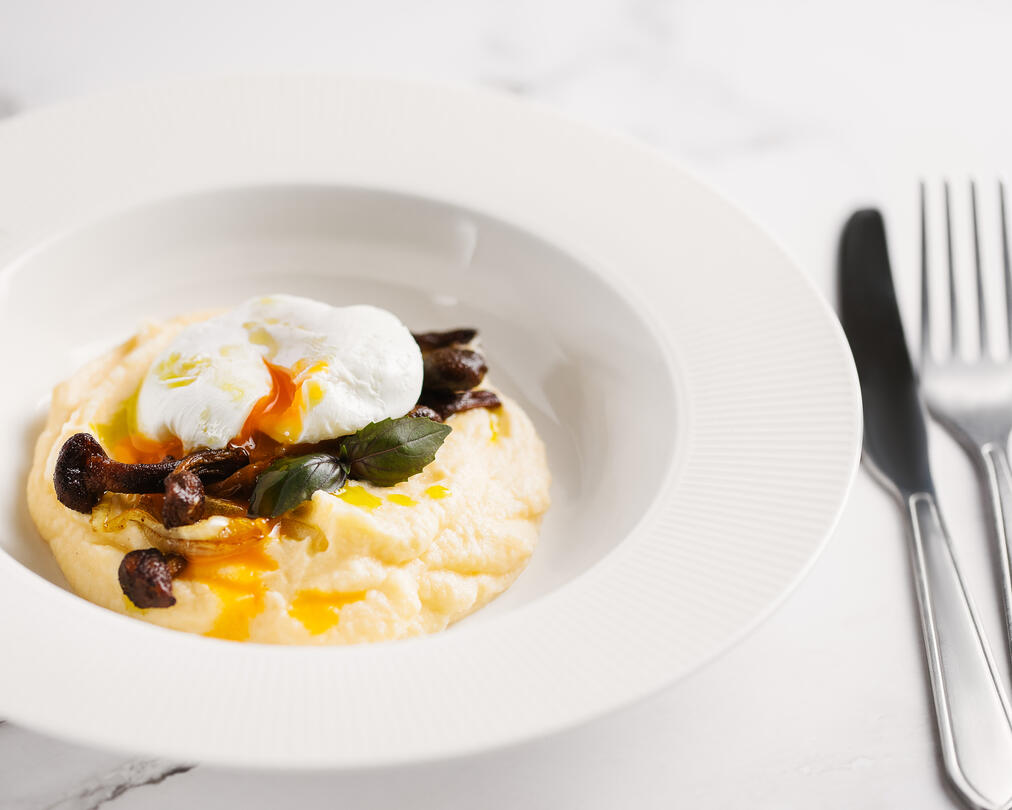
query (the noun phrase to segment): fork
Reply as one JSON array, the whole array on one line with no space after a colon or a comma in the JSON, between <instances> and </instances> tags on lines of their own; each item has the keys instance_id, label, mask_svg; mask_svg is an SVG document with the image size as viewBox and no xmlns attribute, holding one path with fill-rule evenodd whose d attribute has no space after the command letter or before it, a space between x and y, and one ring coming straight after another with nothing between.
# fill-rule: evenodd
<instances>
[{"instance_id":1,"label":"fork","mask_svg":"<svg viewBox=\"0 0 1012 810\"><path fill-rule=\"evenodd\" d=\"M933 347L930 309L927 208L924 182L920 186L921 251L921 350L920 381L925 401L934 418L955 438L972 460L986 492L992 511L994 536L997 546L1007 633L1012 646L1012 560L1008 543L1012 532L1012 473L1008 452L1009 437L1012 430L1012 286L1004 184L998 184L1006 318L1005 336L998 346L989 336L984 287L976 183L970 182L970 199L977 310L976 355L968 355L961 344L957 301L950 189L947 182L943 185L950 325L948 345L939 352L937 336Z\"/></svg>"}]
</instances>

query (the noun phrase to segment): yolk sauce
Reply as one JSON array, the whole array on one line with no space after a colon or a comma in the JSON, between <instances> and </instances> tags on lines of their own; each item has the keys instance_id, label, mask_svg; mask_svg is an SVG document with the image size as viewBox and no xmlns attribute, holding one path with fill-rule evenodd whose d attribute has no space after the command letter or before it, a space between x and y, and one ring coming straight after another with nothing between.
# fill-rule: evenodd
<instances>
[{"instance_id":1,"label":"yolk sauce","mask_svg":"<svg viewBox=\"0 0 1012 810\"><path fill-rule=\"evenodd\" d=\"M278 563L266 553L262 543L227 556L192 557L178 579L206 585L221 601L221 611L212 626L204 635L217 638L240 641L248 639L251 620L263 611L268 588L262 581L263 575L278 568Z\"/></svg>"},{"instance_id":2,"label":"yolk sauce","mask_svg":"<svg viewBox=\"0 0 1012 810\"><path fill-rule=\"evenodd\" d=\"M174 438L163 442L152 439L137 433L135 429L135 417L139 390L126 399L107 422L90 426L94 433L111 458L126 463L157 463L170 455L181 459L184 454L181 440Z\"/></svg>"},{"instance_id":3,"label":"yolk sauce","mask_svg":"<svg viewBox=\"0 0 1012 810\"><path fill-rule=\"evenodd\" d=\"M320 402L324 395L323 387L310 377L328 368L324 362L310 363L303 359L290 369L264 361L271 375L272 390L256 404L248 417L236 442L244 443L258 433L268 434L285 443L294 443L302 432L303 418L306 411Z\"/></svg>"},{"instance_id":4,"label":"yolk sauce","mask_svg":"<svg viewBox=\"0 0 1012 810\"><path fill-rule=\"evenodd\" d=\"M341 609L346 605L363 600L367 596L367 591L345 592L327 592L314 589L306 589L296 593L289 609L289 615L298 620L313 635L318 635L339 624Z\"/></svg>"}]
</instances>

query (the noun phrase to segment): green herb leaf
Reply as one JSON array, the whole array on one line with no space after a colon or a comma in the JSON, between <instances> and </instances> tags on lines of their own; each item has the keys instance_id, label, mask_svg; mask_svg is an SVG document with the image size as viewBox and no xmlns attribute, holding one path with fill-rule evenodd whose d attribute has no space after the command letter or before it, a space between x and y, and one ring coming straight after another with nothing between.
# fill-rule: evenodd
<instances>
[{"instance_id":1,"label":"green herb leaf","mask_svg":"<svg viewBox=\"0 0 1012 810\"><path fill-rule=\"evenodd\" d=\"M450 426L422 417L406 417L387 419L367 425L356 433L345 438L341 446L342 458L348 465L350 476L380 486L392 486L408 479L433 461L437 451L451 430Z\"/></svg>"},{"instance_id":2,"label":"green herb leaf","mask_svg":"<svg viewBox=\"0 0 1012 810\"><path fill-rule=\"evenodd\" d=\"M276 517L306 501L318 490L335 491L345 484L348 474L348 466L334 455L323 453L314 453L308 455L282 458L272 464L258 476L250 501L249 516Z\"/></svg>"}]
</instances>

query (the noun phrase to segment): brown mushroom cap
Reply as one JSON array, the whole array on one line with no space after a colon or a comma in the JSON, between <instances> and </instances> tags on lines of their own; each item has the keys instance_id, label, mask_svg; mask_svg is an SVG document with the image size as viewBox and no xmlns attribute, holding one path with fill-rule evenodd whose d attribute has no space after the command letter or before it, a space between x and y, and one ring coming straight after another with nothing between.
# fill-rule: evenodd
<instances>
[{"instance_id":1,"label":"brown mushroom cap","mask_svg":"<svg viewBox=\"0 0 1012 810\"><path fill-rule=\"evenodd\" d=\"M413 337L423 353L443 347L468 344L477 336L477 330L473 328L460 328L451 330L438 332L413 333Z\"/></svg>"},{"instance_id":2,"label":"brown mushroom cap","mask_svg":"<svg viewBox=\"0 0 1012 810\"><path fill-rule=\"evenodd\" d=\"M79 433L70 437L61 448L56 464L54 476L54 484L58 500L66 506L79 512L90 513L101 497L101 493L88 483L88 466L93 458L108 458L98 441L88 434Z\"/></svg>"},{"instance_id":3,"label":"brown mushroom cap","mask_svg":"<svg viewBox=\"0 0 1012 810\"><path fill-rule=\"evenodd\" d=\"M424 390L456 392L469 390L481 383L487 371L487 365L483 356L479 353L470 349L455 347L443 347L423 354L423 365L424 371L423 386Z\"/></svg>"},{"instance_id":4,"label":"brown mushroom cap","mask_svg":"<svg viewBox=\"0 0 1012 810\"><path fill-rule=\"evenodd\" d=\"M175 562L171 567L166 557L158 549L148 548L129 552L123 557L118 570L118 579L123 592L135 606L145 609L170 607L177 602L172 592L172 569L181 570Z\"/></svg>"}]
</instances>

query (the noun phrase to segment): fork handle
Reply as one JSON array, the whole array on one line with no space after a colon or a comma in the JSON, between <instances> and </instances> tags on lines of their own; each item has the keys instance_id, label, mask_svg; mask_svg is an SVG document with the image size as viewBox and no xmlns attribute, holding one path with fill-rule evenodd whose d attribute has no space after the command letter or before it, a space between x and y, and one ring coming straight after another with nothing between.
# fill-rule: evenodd
<instances>
[{"instance_id":1,"label":"fork handle","mask_svg":"<svg viewBox=\"0 0 1012 810\"><path fill-rule=\"evenodd\" d=\"M998 544L999 564L1002 580L1006 626L1010 644L1012 644L1012 555L1010 555L1009 539L1012 534L1012 470L1004 443L987 443L980 448L982 461L986 475L994 524L995 538Z\"/></svg>"},{"instance_id":2,"label":"fork handle","mask_svg":"<svg viewBox=\"0 0 1012 810\"><path fill-rule=\"evenodd\" d=\"M907 497L907 506L912 527L911 535L915 580L943 759L949 779L970 806L988 810L1007 806L1012 798L1012 721L1007 701L984 635L960 573L934 497L928 493L916 493Z\"/></svg>"}]
</instances>

